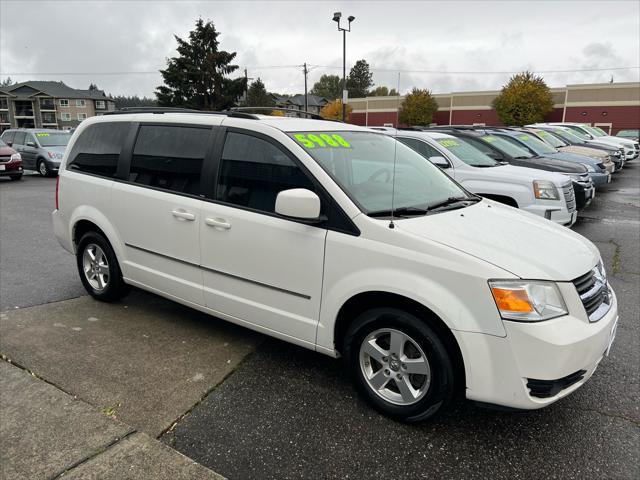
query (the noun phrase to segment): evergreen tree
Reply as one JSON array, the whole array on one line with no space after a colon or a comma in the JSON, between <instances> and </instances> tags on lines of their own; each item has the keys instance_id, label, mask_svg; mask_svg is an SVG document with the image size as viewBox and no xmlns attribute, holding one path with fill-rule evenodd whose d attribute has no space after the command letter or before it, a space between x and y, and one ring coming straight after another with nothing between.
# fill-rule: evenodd
<instances>
[{"instance_id":1,"label":"evergreen tree","mask_svg":"<svg viewBox=\"0 0 640 480\"><path fill-rule=\"evenodd\" d=\"M188 41L174 35L178 45L177 49L178 55L167 60L167 69L159 71L163 75L164 85L157 87L156 94L160 106L178 106L206 110L221 110L232 106L243 93L245 89L245 78L231 79L227 76L237 70L238 66L231 63L236 56L236 52L229 52L219 49L220 43L218 39L220 34L211 21L205 23L200 17L195 25L195 29L189 33Z\"/></svg>"},{"instance_id":2,"label":"evergreen tree","mask_svg":"<svg viewBox=\"0 0 640 480\"><path fill-rule=\"evenodd\" d=\"M399 123L411 126L425 126L430 124L433 119L433 114L437 111L438 107L436 100L428 90L424 90L413 88L411 92L406 96L404 101L399 110Z\"/></svg>"},{"instance_id":3,"label":"evergreen tree","mask_svg":"<svg viewBox=\"0 0 640 480\"><path fill-rule=\"evenodd\" d=\"M370 71L369 64L363 59L357 61L350 71L347 81L347 89L349 93L349 98L357 98L366 97L370 87L372 87L373 83L372 79L373 75Z\"/></svg>"},{"instance_id":4,"label":"evergreen tree","mask_svg":"<svg viewBox=\"0 0 640 480\"><path fill-rule=\"evenodd\" d=\"M325 98L330 101L342 98L343 83L341 79L338 75L322 75L312 88L309 93L315 95Z\"/></svg>"},{"instance_id":5,"label":"evergreen tree","mask_svg":"<svg viewBox=\"0 0 640 480\"><path fill-rule=\"evenodd\" d=\"M250 85L247 93L246 106L253 107L267 107L274 106L275 102L273 98L267 91L263 82L259 78Z\"/></svg>"}]
</instances>

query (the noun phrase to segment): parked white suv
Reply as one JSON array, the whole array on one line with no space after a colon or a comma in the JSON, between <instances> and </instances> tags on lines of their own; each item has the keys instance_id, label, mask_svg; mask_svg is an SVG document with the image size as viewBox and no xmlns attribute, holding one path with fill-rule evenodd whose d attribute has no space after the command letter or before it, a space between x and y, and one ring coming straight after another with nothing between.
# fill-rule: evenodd
<instances>
[{"instance_id":1,"label":"parked white suv","mask_svg":"<svg viewBox=\"0 0 640 480\"><path fill-rule=\"evenodd\" d=\"M541 125L562 126L570 129L585 139L597 144L613 146L619 148L623 148L625 153L626 161L631 160L639 156L640 148L638 142L608 135L603 131L596 127L592 127L585 124L564 122L562 123L557 123L539 124ZM532 125L537 126L538 124Z\"/></svg>"},{"instance_id":2,"label":"parked white suv","mask_svg":"<svg viewBox=\"0 0 640 480\"><path fill-rule=\"evenodd\" d=\"M466 189L481 196L515 207L546 218L562 225L570 226L574 224L577 218L576 201L571 177L557 173L517 166L503 164L491 158L462 139L444 133L409 130L398 130L389 133L418 152L445 171Z\"/></svg>"},{"instance_id":3,"label":"parked white suv","mask_svg":"<svg viewBox=\"0 0 640 480\"><path fill-rule=\"evenodd\" d=\"M106 115L85 120L74 134L62 162L53 217L55 233L63 247L76 255L80 279L89 293L98 300L113 301L124 295L131 284L215 316L334 357L342 356L363 396L377 409L400 420L417 421L432 416L458 392L475 401L526 409L543 408L575 390L591 376L613 341L618 317L617 300L607 281L598 249L582 236L542 218L475 196L413 150L389 136L345 123L239 113L205 114L160 111Z\"/></svg>"}]
</instances>

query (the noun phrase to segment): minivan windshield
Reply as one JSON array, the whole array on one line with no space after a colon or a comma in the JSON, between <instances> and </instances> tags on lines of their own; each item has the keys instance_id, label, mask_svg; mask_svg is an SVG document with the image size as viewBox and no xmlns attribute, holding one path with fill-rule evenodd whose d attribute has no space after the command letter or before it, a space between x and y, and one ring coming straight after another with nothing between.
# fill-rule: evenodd
<instances>
[{"instance_id":1,"label":"minivan windshield","mask_svg":"<svg viewBox=\"0 0 640 480\"><path fill-rule=\"evenodd\" d=\"M35 135L38 141L42 147L61 146L66 146L68 143L71 136L69 133L63 132L36 132Z\"/></svg>"},{"instance_id":2,"label":"minivan windshield","mask_svg":"<svg viewBox=\"0 0 640 480\"><path fill-rule=\"evenodd\" d=\"M372 132L352 131L333 131L311 132L290 132L290 137L308 153L333 179L364 213L372 215L390 211L392 207L392 194L394 199L393 206L397 212L406 211L409 216L414 208L417 214L425 214L425 210L453 199L474 199L468 193L454 182L438 168L408 146L385 134Z\"/></svg>"},{"instance_id":3,"label":"minivan windshield","mask_svg":"<svg viewBox=\"0 0 640 480\"><path fill-rule=\"evenodd\" d=\"M499 165L499 162L498 162L463 140L458 138L437 138L436 141L462 161L467 164L474 167L494 167Z\"/></svg>"},{"instance_id":4,"label":"minivan windshield","mask_svg":"<svg viewBox=\"0 0 640 480\"><path fill-rule=\"evenodd\" d=\"M527 147L538 155L542 155L551 154L557 153L557 150L530 134L522 133L515 135L515 139L520 142L526 145Z\"/></svg>"},{"instance_id":5,"label":"minivan windshield","mask_svg":"<svg viewBox=\"0 0 640 480\"><path fill-rule=\"evenodd\" d=\"M532 158L533 156L530 152L522 147L509 142L500 137L493 135L485 135L480 138L484 141L492 145L499 150L513 158L519 159L526 158Z\"/></svg>"},{"instance_id":6,"label":"minivan windshield","mask_svg":"<svg viewBox=\"0 0 640 480\"><path fill-rule=\"evenodd\" d=\"M567 143L566 143L550 133L545 131L537 131L536 133L543 141L556 148L567 146Z\"/></svg>"}]
</instances>

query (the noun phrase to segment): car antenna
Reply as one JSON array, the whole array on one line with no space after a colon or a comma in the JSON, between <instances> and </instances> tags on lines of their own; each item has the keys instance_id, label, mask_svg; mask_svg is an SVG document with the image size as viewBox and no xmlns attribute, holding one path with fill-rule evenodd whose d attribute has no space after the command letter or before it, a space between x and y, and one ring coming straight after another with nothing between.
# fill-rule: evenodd
<instances>
[{"instance_id":1,"label":"car antenna","mask_svg":"<svg viewBox=\"0 0 640 480\"><path fill-rule=\"evenodd\" d=\"M397 129L399 126L399 119L400 97L400 78L401 72L398 72L397 93L396 125L396 136L394 136L395 143L394 144L394 157L393 161L392 184L391 214L391 219L389 225L390 230L395 228L394 219L394 212L395 190L395 176L396 170L397 148L398 139L397 138Z\"/></svg>"}]
</instances>

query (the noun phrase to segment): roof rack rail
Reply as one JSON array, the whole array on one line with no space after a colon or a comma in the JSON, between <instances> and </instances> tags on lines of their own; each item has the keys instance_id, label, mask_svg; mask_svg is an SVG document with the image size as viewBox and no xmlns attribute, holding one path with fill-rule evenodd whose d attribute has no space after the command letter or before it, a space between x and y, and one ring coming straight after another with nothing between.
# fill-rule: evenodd
<instances>
[{"instance_id":1,"label":"roof rack rail","mask_svg":"<svg viewBox=\"0 0 640 480\"><path fill-rule=\"evenodd\" d=\"M258 111L268 112L275 111L280 111L285 113L306 115L309 119L324 120L328 120L317 114L302 110L298 110L279 107L231 107L228 111L235 112Z\"/></svg>"},{"instance_id":2,"label":"roof rack rail","mask_svg":"<svg viewBox=\"0 0 640 480\"><path fill-rule=\"evenodd\" d=\"M232 117L252 119L258 119L258 117L247 113L231 111L232 110L218 111L207 111L178 107L123 107L121 109L105 113L104 115L115 115L119 114L142 113L162 114L169 113L189 113L198 114L221 115Z\"/></svg>"}]
</instances>

